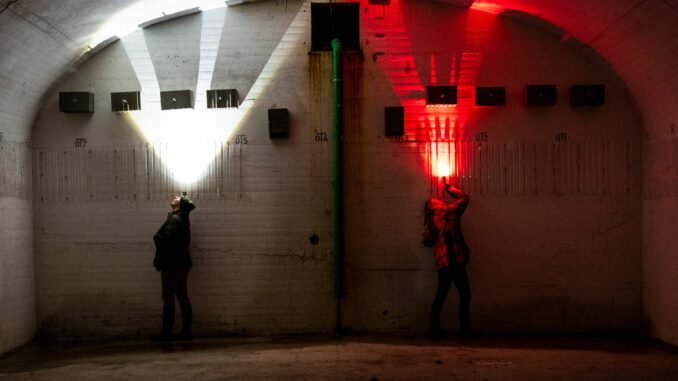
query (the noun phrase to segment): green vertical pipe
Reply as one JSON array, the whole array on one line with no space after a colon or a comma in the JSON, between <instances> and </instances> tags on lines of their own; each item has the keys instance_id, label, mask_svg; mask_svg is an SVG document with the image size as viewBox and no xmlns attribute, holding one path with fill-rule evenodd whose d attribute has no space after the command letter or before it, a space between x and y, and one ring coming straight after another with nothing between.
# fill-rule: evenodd
<instances>
[{"instance_id":1,"label":"green vertical pipe","mask_svg":"<svg viewBox=\"0 0 678 381\"><path fill-rule=\"evenodd\" d=\"M333 178L333 210L334 240L333 245L334 267L333 273L334 279L334 294L335 298L340 299L344 296L343 289L343 198L342 155L342 104L343 100L342 87L343 83L342 74L342 60L341 43L339 39L333 39L331 43L333 51L333 101L334 105L333 126L333 162L332 166Z\"/></svg>"}]
</instances>

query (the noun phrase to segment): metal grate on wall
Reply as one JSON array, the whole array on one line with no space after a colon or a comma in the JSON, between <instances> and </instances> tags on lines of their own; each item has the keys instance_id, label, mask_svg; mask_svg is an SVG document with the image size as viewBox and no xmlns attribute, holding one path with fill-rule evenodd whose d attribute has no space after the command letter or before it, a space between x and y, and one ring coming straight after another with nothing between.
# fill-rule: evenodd
<instances>
[{"instance_id":1,"label":"metal grate on wall","mask_svg":"<svg viewBox=\"0 0 678 381\"><path fill-rule=\"evenodd\" d=\"M430 175L436 172L435 166L440 159L452 164L450 181L471 194L490 196L582 195L601 195L634 193L640 190L640 182L634 182L634 165L638 160L630 142L608 141L562 142L462 142L431 142L426 144L426 160L430 165ZM432 189L436 189L435 177L431 176L432 182Z\"/></svg>"},{"instance_id":2,"label":"metal grate on wall","mask_svg":"<svg viewBox=\"0 0 678 381\"><path fill-rule=\"evenodd\" d=\"M31 185L30 158L31 152L30 143L5 141L0 141L0 197L14 197L24 199L31 199Z\"/></svg>"},{"instance_id":3,"label":"metal grate on wall","mask_svg":"<svg viewBox=\"0 0 678 381\"><path fill-rule=\"evenodd\" d=\"M183 186L177 183L172 173L160 158L166 146L149 144L137 147L103 148L37 148L33 150L34 176L36 201L47 202L92 201L136 201L165 200L170 196L181 191L186 191L197 199L230 199L242 197L244 146L227 143L216 143L204 149L214 149L215 157L201 178L192 184Z\"/></svg>"}]
</instances>

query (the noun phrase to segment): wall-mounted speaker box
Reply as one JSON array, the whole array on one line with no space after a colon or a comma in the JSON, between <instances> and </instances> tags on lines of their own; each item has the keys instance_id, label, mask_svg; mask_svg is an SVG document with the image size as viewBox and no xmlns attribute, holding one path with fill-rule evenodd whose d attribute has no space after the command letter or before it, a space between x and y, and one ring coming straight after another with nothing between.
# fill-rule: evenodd
<instances>
[{"instance_id":1,"label":"wall-mounted speaker box","mask_svg":"<svg viewBox=\"0 0 678 381\"><path fill-rule=\"evenodd\" d=\"M457 103L457 86L427 86L427 105L452 105Z\"/></svg>"},{"instance_id":2,"label":"wall-mounted speaker box","mask_svg":"<svg viewBox=\"0 0 678 381\"><path fill-rule=\"evenodd\" d=\"M207 90L207 108L237 108L239 104L238 93L236 89L217 89L213 90Z\"/></svg>"},{"instance_id":3,"label":"wall-mounted speaker box","mask_svg":"<svg viewBox=\"0 0 678 381\"><path fill-rule=\"evenodd\" d=\"M573 85L570 89L570 106L575 107L600 106L605 103L605 86L602 84L592 84L590 85Z\"/></svg>"},{"instance_id":4,"label":"wall-mounted speaker box","mask_svg":"<svg viewBox=\"0 0 678 381\"><path fill-rule=\"evenodd\" d=\"M112 92L111 95L111 107L114 112L130 111L141 110L140 96L140 92Z\"/></svg>"},{"instance_id":5,"label":"wall-mounted speaker box","mask_svg":"<svg viewBox=\"0 0 678 381\"><path fill-rule=\"evenodd\" d=\"M66 113L94 113L94 94L87 92L59 92L59 111Z\"/></svg>"},{"instance_id":6,"label":"wall-mounted speaker box","mask_svg":"<svg viewBox=\"0 0 678 381\"><path fill-rule=\"evenodd\" d=\"M537 85L527 85L525 88L525 105L530 106L551 106L556 104L557 100L557 86L552 84L541 84Z\"/></svg>"},{"instance_id":7,"label":"wall-mounted speaker box","mask_svg":"<svg viewBox=\"0 0 678 381\"><path fill-rule=\"evenodd\" d=\"M161 91L161 110L182 109L189 108L193 107L192 91L188 90L179 90L175 91Z\"/></svg>"},{"instance_id":8,"label":"wall-mounted speaker box","mask_svg":"<svg viewBox=\"0 0 678 381\"><path fill-rule=\"evenodd\" d=\"M269 137L270 139L285 138L289 138L289 122L288 109L284 108L279 108L275 109L268 109L268 117Z\"/></svg>"},{"instance_id":9,"label":"wall-mounted speaker box","mask_svg":"<svg viewBox=\"0 0 678 381\"><path fill-rule=\"evenodd\" d=\"M404 107L400 106L395 107L384 107L385 117L385 136L404 136Z\"/></svg>"},{"instance_id":10,"label":"wall-mounted speaker box","mask_svg":"<svg viewBox=\"0 0 678 381\"><path fill-rule=\"evenodd\" d=\"M504 106L506 103L506 96L504 87L476 87L476 97L475 104L478 106Z\"/></svg>"}]
</instances>

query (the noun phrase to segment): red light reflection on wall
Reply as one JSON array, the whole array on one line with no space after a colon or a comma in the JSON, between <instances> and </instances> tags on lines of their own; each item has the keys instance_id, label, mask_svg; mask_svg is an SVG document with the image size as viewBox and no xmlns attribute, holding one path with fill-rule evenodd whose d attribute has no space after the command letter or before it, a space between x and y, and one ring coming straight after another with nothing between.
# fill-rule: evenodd
<instances>
[{"instance_id":1,"label":"red light reflection on wall","mask_svg":"<svg viewBox=\"0 0 678 381\"><path fill-rule=\"evenodd\" d=\"M450 175L450 167L447 160L439 158L437 161L437 171L436 176L439 177L446 177Z\"/></svg>"},{"instance_id":2,"label":"red light reflection on wall","mask_svg":"<svg viewBox=\"0 0 678 381\"><path fill-rule=\"evenodd\" d=\"M445 161L451 183L466 175L462 170L465 166L458 159L465 156L459 150L462 146L457 144L464 136L463 129L474 103L475 89L484 49L496 20L495 15L472 9L460 9L443 3L391 0L389 5L370 5L367 0L361 0L361 29L365 40L364 49L371 51L372 59L381 69L388 79L394 92L405 109L405 133L410 141L423 145L422 168L431 178L432 190L437 188L437 178L442 175L437 163ZM425 90L427 85L457 85L457 102L455 106L437 107L426 106L426 95Z\"/></svg>"}]
</instances>

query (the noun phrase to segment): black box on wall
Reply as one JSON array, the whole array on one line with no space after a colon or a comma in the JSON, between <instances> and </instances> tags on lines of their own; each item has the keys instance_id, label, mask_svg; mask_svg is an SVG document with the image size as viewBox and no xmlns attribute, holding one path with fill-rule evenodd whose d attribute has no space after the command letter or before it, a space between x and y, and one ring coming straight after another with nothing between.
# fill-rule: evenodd
<instances>
[{"instance_id":1,"label":"black box on wall","mask_svg":"<svg viewBox=\"0 0 678 381\"><path fill-rule=\"evenodd\" d=\"M384 107L385 117L385 136L404 136L404 107L400 106L395 107Z\"/></svg>"},{"instance_id":2,"label":"black box on wall","mask_svg":"<svg viewBox=\"0 0 678 381\"><path fill-rule=\"evenodd\" d=\"M113 112L129 111L140 110L140 92L115 92L111 94L111 108Z\"/></svg>"},{"instance_id":3,"label":"black box on wall","mask_svg":"<svg viewBox=\"0 0 678 381\"><path fill-rule=\"evenodd\" d=\"M192 92L189 90L179 90L175 91L161 91L161 110L179 109L192 108L193 106Z\"/></svg>"},{"instance_id":4,"label":"black box on wall","mask_svg":"<svg viewBox=\"0 0 678 381\"><path fill-rule=\"evenodd\" d=\"M505 87L476 87L476 97L475 104L478 106L503 106L506 104L505 93Z\"/></svg>"},{"instance_id":5,"label":"black box on wall","mask_svg":"<svg viewBox=\"0 0 678 381\"><path fill-rule=\"evenodd\" d=\"M270 139L283 138L289 138L289 121L288 110L285 108L281 108L277 109L268 109L268 117L269 137Z\"/></svg>"},{"instance_id":6,"label":"black box on wall","mask_svg":"<svg viewBox=\"0 0 678 381\"><path fill-rule=\"evenodd\" d=\"M573 85L570 89L570 105L573 107L601 106L605 103L605 86L601 84L593 84L591 85Z\"/></svg>"},{"instance_id":7,"label":"black box on wall","mask_svg":"<svg viewBox=\"0 0 678 381\"><path fill-rule=\"evenodd\" d=\"M239 104L238 93L236 89L217 89L213 90L207 90L207 108L237 108Z\"/></svg>"},{"instance_id":8,"label":"black box on wall","mask_svg":"<svg viewBox=\"0 0 678 381\"><path fill-rule=\"evenodd\" d=\"M557 86L552 84L542 84L538 85L527 85L525 88L525 105L530 106L548 106L555 105L557 101Z\"/></svg>"},{"instance_id":9,"label":"black box on wall","mask_svg":"<svg viewBox=\"0 0 678 381\"><path fill-rule=\"evenodd\" d=\"M457 103L457 86L427 86L427 105L452 105Z\"/></svg>"},{"instance_id":10,"label":"black box on wall","mask_svg":"<svg viewBox=\"0 0 678 381\"><path fill-rule=\"evenodd\" d=\"M332 50L331 41L335 38L341 40L342 50L351 50L356 51L360 50L360 4L356 3L321 3L311 2L311 47L312 51L323 51Z\"/></svg>"},{"instance_id":11,"label":"black box on wall","mask_svg":"<svg viewBox=\"0 0 678 381\"><path fill-rule=\"evenodd\" d=\"M66 113L94 113L94 94L87 92L59 92L59 111Z\"/></svg>"}]
</instances>

